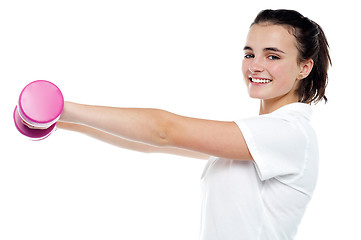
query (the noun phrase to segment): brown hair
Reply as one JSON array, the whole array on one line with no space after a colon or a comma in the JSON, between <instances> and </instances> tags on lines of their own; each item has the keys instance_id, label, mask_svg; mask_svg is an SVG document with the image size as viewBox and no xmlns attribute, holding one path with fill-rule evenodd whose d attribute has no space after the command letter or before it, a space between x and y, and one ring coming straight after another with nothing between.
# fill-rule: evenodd
<instances>
[{"instance_id":1,"label":"brown hair","mask_svg":"<svg viewBox=\"0 0 361 240\"><path fill-rule=\"evenodd\" d=\"M259 13L252 24L267 23L288 26L296 39L297 43L297 47L299 52L298 61L300 63L308 59L312 59L314 62L314 66L310 73L306 78L302 79L297 90L299 102L308 103L316 103L322 100L327 101L325 94L325 90L328 82L328 76L327 72L329 67L332 63L329 53L329 46L325 35L322 29L318 24L302 15L298 11L281 9L279 10L264 10Z\"/></svg>"}]
</instances>

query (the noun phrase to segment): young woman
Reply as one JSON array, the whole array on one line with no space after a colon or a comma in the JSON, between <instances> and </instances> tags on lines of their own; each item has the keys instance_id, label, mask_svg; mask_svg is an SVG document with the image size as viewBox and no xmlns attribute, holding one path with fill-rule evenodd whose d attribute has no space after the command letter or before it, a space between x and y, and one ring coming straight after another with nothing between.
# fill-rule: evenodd
<instances>
[{"instance_id":1,"label":"young woman","mask_svg":"<svg viewBox=\"0 0 361 240\"><path fill-rule=\"evenodd\" d=\"M293 239L316 184L318 168L318 152L316 135L310 124L311 104L323 100L327 101L325 94L328 67L331 62L326 38L320 26L296 11L286 10L266 10L259 13L250 28L244 49L244 57L242 69L244 78L250 97L260 99L260 115L252 118L229 122L198 119L181 116L163 110L153 109L118 108L84 105L67 102L57 127L84 133L122 147L147 152L165 152L209 159L202 176L203 195L201 234L202 240L267 239Z\"/></svg>"}]
</instances>

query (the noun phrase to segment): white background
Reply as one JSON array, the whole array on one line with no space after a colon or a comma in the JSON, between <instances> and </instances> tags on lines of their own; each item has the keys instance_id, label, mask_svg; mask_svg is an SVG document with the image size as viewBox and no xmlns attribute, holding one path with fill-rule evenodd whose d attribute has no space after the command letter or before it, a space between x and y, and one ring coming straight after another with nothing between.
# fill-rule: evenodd
<instances>
[{"instance_id":1,"label":"white background","mask_svg":"<svg viewBox=\"0 0 361 240\"><path fill-rule=\"evenodd\" d=\"M168 0L98 1L65 0L61 1L19 1L13 0L0 3L1 150L0 161L0 239L129 239L197 239L200 225L200 177L206 161L168 155L137 153L118 148L73 132L58 130L44 141L34 142L23 137L14 127L12 114L20 92L25 85L33 80L44 79L54 82L62 91L66 100L89 104L123 107L147 107L160 108L183 115L221 120L234 120L258 114L258 101L249 99L241 75L242 50L249 26L258 12L266 8L285 8L297 10L322 25L330 43L333 66L329 73L328 104L320 103L314 107L313 124L319 136L321 163L319 183L299 230L296 240L329 239L361 239L359 217L361 213L358 174L361 168L359 149L360 120L358 97L360 86L360 52L359 4L355 1L290 1L206 1L192 0L172 1Z\"/></svg>"}]
</instances>

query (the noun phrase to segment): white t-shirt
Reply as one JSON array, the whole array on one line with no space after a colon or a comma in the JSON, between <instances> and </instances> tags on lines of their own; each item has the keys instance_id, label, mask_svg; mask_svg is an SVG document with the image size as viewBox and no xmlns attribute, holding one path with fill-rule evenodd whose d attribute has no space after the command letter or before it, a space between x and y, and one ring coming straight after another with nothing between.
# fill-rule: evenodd
<instances>
[{"instance_id":1,"label":"white t-shirt","mask_svg":"<svg viewBox=\"0 0 361 240\"><path fill-rule=\"evenodd\" d=\"M201 181L203 197L200 240L290 240L294 238L299 224L304 214L307 205L310 200L317 181L318 169L318 148L316 135L309 122L312 110L309 105L301 103L293 103L282 107L272 113L242 120L236 122L242 132L254 161L241 161L211 157L204 170Z\"/></svg>"}]
</instances>

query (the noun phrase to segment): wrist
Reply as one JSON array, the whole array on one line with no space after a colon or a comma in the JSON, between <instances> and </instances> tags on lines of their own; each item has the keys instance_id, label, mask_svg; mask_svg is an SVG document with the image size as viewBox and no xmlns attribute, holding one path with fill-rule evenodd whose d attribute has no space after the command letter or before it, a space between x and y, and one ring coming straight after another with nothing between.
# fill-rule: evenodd
<instances>
[{"instance_id":1,"label":"wrist","mask_svg":"<svg viewBox=\"0 0 361 240\"><path fill-rule=\"evenodd\" d=\"M63 110L59 119L59 121L66 122L74 122L73 115L72 113L75 103L65 101Z\"/></svg>"}]
</instances>

